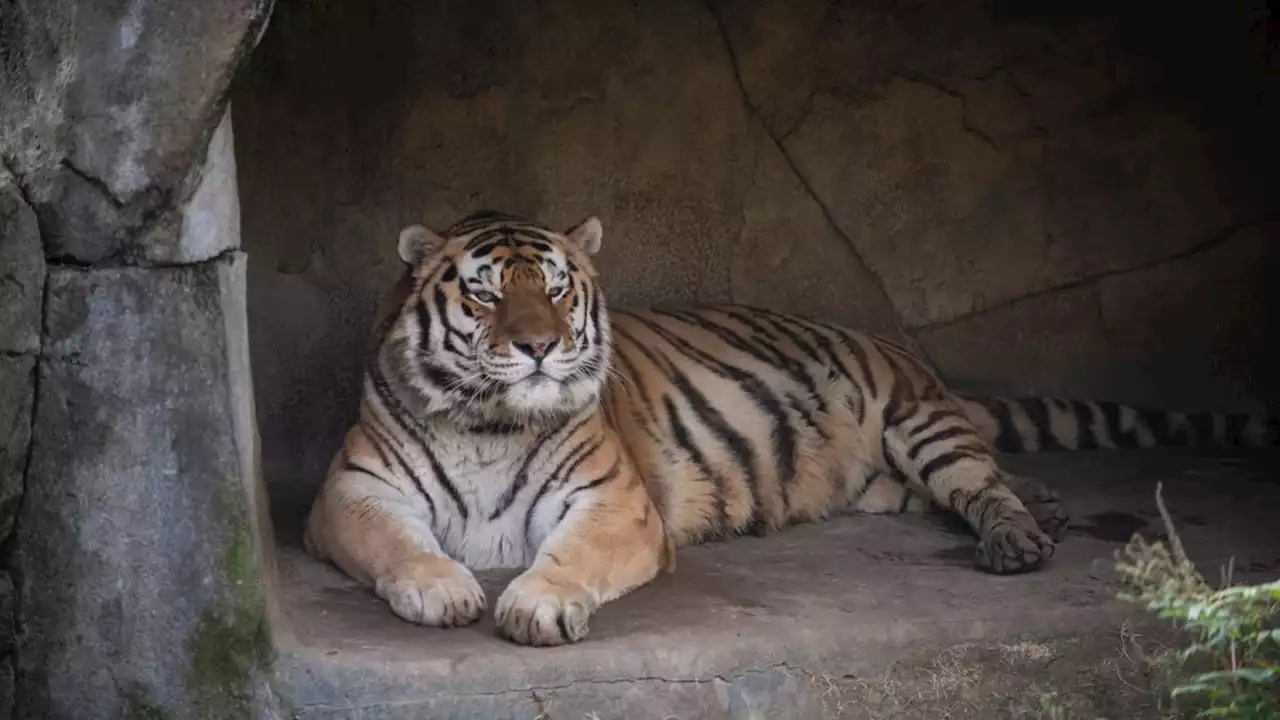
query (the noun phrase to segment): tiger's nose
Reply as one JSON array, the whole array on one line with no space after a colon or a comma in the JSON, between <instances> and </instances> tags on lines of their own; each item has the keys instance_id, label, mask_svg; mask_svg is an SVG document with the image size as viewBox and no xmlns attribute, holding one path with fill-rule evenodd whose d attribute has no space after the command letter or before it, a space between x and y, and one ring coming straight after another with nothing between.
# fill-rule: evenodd
<instances>
[{"instance_id":1,"label":"tiger's nose","mask_svg":"<svg viewBox=\"0 0 1280 720\"><path fill-rule=\"evenodd\" d=\"M513 342L512 344L515 349L535 360L541 361L559 342L559 338L552 338L552 339L529 343L523 342Z\"/></svg>"}]
</instances>

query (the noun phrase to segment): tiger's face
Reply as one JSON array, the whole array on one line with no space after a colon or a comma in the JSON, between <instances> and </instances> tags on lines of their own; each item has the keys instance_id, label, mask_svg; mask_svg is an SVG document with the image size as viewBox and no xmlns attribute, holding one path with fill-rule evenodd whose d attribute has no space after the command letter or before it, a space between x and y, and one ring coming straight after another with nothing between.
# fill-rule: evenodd
<instances>
[{"instance_id":1,"label":"tiger's face","mask_svg":"<svg viewBox=\"0 0 1280 720\"><path fill-rule=\"evenodd\" d=\"M400 257L411 267L416 289L403 306L400 319L400 350L417 389L459 416L486 421L530 421L570 413L597 399L607 371L610 336L607 315L590 258L601 246L602 227L594 216L563 234L515 217L490 212L471 215L439 235L418 224L402 230L399 245Z\"/></svg>"}]
</instances>

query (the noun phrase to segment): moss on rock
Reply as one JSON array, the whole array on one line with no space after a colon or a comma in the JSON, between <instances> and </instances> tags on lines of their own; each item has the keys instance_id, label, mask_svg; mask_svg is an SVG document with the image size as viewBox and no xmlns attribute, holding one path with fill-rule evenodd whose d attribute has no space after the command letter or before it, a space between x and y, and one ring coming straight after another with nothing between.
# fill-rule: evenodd
<instances>
[{"instance_id":1,"label":"moss on rock","mask_svg":"<svg viewBox=\"0 0 1280 720\"><path fill-rule=\"evenodd\" d=\"M267 615L265 595L249 526L243 515L243 508L224 497L220 510L229 527L229 541L221 565L227 596L220 606L207 609L189 642L191 661L187 684L201 718L209 720L240 720L252 716L255 676L269 672L275 656Z\"/></svg>"}]
</instances>

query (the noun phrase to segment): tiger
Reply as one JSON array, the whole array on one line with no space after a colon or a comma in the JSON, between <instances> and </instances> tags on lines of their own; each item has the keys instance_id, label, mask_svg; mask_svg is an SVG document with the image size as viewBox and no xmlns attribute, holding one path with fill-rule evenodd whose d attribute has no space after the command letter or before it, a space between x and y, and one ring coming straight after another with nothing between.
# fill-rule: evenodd
<instances>
[{"instance_id":1,"label":"tiger","mask_svg":"<svg viewBox=\"0 0 1280 720\"><path fill-rule=\"evenodd\" d=\"M1005 575L1041 569L1051 558L1070 516L1058 494L1043 483L1007 472L995 460L996 452L1189 445L1260 445L1274 442L1274 422L1245 414L1155 412L1112 403L1040 398L987 398L952 392L924 357L887 338L759 307L729 304L678 309L610 310L592 259L602 247L603 223L592 215L563 233L522 216L482 209L438 233L421 224L406 225L396 240L403 273L377 313L365 365L359 410L314 499L303 533L304 549L369 588L406 622L442 628L471 625L488 611L487 598L472 572L500 567L519 570L497 599L493 615L497 635L517 644L539 647L577 643L588 635L589 618L602 606L674 570L677 551L693 544L745 534L765 534L838 515L938 511L961 519L976 539L973 562L978 570Z\"/></svg>"}]
</instances>

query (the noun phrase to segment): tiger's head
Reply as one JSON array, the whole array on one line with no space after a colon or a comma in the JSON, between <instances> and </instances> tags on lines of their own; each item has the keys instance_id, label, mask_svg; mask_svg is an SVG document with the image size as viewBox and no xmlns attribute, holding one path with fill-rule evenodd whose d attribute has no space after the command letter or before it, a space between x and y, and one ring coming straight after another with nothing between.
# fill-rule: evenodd
<instances>
[{"instance_id":1,"label":"tiger's head","mask_svg":"<svg viewBox=\"0 0 1280 720\"><path fill-rule=\"evenodd\" d=\"M536 422L573 412L598 399L608 370L610 341L608 318L591 258L601 247L602 225L592 216L563 234L522 218L486 210L471 215L439 234L418 223L404 228L398 237L398 255L408 267L408 293L382 340L414 392L423 396L429 406L467 422Z\"/></svg>"}]
</instances>

